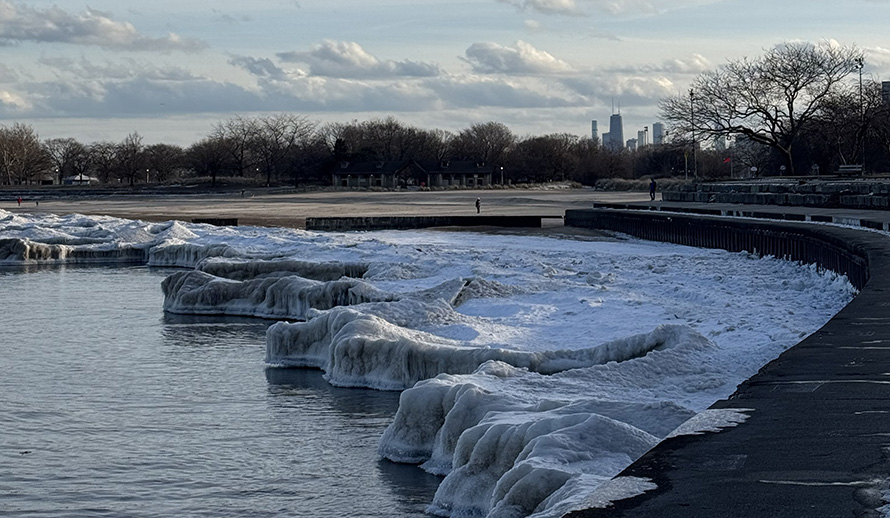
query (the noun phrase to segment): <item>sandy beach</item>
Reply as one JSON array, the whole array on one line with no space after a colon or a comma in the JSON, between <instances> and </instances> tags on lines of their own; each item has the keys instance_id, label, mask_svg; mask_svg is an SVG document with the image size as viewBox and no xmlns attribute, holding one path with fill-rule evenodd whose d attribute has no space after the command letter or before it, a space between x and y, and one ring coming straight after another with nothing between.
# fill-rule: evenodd
<instances>
[{"instance_id":1,"label":"sandy beach","mask_svg":"<svg viewBox=\"0 0 890 518\"><path fill-rule=\"evenodd\" d=\"M172 219L187 221L198 218L237 218L239 225L272 226L303 228L307 217L360 216L465 215L476 214L475 200L480 197L482 215L517 215L562 216L567 209L591 208L593 202L626 202L648 200L648 192L607 192L588 189L573 189L535 190L511 189L507 190L413 191L377 192L365 191L315 191L278 194L252 191L224 193L151 195L127 194L90 197L46 197L39 200L39 205L32 199L24 199L19 207L13 190L0 199L0 208L17 213L45 212L61 215L75 213L90 215L104 215L150 221L164 221Z\"/></svg>"}]
</instances>

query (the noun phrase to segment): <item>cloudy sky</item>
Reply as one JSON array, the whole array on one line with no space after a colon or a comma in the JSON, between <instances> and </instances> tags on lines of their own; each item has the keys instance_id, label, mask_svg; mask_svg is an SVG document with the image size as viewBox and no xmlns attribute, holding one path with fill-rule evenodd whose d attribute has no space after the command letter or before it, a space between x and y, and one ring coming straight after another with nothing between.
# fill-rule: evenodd
<instances>
[{"instance_id":1,"label":"cloudy sky","mask_svg":"<svg viewBox=\"0 0 890 518\"><path fill-rule=\"evenodd\" d=\"M343 122L390 116L412 125L458 131L476 122L501 121L519 135L565 132L587 136L592 118L605 128L614 103L624 116L626 135L658 120L657 99L686 91L692 78L731 59L759 56L764 49L785 41L833 41L865 50L867 77L890 80L890 0L251 0L152 0L0 0L0 124L27 123L44 138L75 137L82 141L120 140L135 130L149 143L162 142L189 145L209 133L214 123L236 115L288 112L302 114L321 122Z\"/></svg>"}]
</instances>

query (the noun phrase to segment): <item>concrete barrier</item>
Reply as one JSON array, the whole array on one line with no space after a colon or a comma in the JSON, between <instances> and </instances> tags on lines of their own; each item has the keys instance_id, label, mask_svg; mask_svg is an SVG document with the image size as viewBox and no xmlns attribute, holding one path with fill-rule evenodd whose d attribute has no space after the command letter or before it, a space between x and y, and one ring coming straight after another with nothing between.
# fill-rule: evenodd
<instances>
[{"instance_id":1,"label":"concrete barrier","mask_svg":"<svg viewBox=\"0 0 890 518\"><path fill-rule=\"evenodd\" d=\"M316 231L360 231L383 230L402 230L454 226L462 227L485 226L524 228L541 228L544 219L561 218L557 216L495 216L478 215L474 216L413 216L347 217L306 218L306 229Z\"/></svg>"},{"instance_id":2,"label":"concrete barrier","mask_svg":"<svg viewBox=\"0 0 890 518\"><path fill-rule=\"evenodd\" d=\"M201 224L208 224L216 226L238 226L238 218L195 218L191 219L192 223Z\"/></svg>"}]
</instances>

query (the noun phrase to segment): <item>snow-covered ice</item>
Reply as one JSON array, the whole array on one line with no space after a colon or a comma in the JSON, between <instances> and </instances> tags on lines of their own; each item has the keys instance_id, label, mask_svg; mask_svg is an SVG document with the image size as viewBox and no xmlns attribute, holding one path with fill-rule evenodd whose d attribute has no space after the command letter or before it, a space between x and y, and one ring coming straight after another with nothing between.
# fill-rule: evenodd
<instances>
[{"instance_id":1,"label":"snow-covered ice","mask_svg":"<svg viewBox=\"0 0 890 518\"><path fill-rule=\"evenodd\" d=\"M178 222L150 223L103 217L12 214L0 210L0 262L141 261L151 265L184 267L163 282L167 312L250 315L284 320L269 327L265 360L272 365L320 367L331 384L402 390L399 410L379 443L380 455L393 461L415 463L445 477L428 512L444 516L557 517L579 506L606 505L612 499L652 489L650 481L611 477L669 434L706 433L743 422L745 413L704 411L771 360L821 326L855 294L844 277L772 258L646 242L630 238L600 241L457 232L399 231L337 234L249 227L216 227Z\"/></svg>"}]
</instances>

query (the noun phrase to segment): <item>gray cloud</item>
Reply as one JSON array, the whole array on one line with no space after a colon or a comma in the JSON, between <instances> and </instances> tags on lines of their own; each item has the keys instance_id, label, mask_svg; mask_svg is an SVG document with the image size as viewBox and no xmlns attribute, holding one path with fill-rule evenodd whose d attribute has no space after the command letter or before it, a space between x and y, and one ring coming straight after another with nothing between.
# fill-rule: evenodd
<instances>
[{"instance_id":1,"label":"gray cloud","mask_svg":"<svg viewBox=\"0 0 890 518\"><path fill-rule=\"evenodd\" d=\"M517 41L514 47L507 47L488 42L472 44L466 51L464 61L470 64L475 72L483 73L526 74L557 73L571 71L571 66L565 62L544 51L538 50L531 45L522 41Z\"/></svg>"},{"instance_id":2,"label":"gray cloud","mask_svg":"<svg viewBox=\"0 0 890 518\"><path fill-rule=\"evenodd\" d=\"M286 72L280 68L268 58L256 58L245 56L235 56L228 61L231 65L236 66L245 70L254 76L283 79L287 76Z\"/></svg>"},{"instance_id":3,"label":"gray cloud","mask_svg":"<svg viewBox=\"0 0 890 518\"><path fill-rule=\"evenodd\" d=\"M166 66L160 66L131 59L125 59L118 62L107 61L100 64L94 63L84 58L73 60L61 57L41 57L37 62L59 73L66 74L81 79L107 81L105 80L121 80L139 78L161 81L183 81L192 80L196 78L188 69L182 67Z\"/></svg>"},{"instance_id":4,"label":"gray cloud","mask_svg":"<svg viewBox=\"0 0 890 518\"><path fill-rule=\"evenodd\" d=\"M546 15L554 15L571 16L588 15L595 11L615 15L650 15L693 6L720 2L724 0L673 0L657 2L648 0L496 0L499 2L508 4L524 11L531 11Z\"/></svg>"},{"instance_id":5,"label":"gray cloud","mask_svg":"<svg viewBox=\"0 0 890 518\"><path fill-rule=\"evenodd\" d=\"M326 40L322 43L315 46L308 52L295 51L278 53L277 57L284 62L308 65L310 74L316 76L339 78L377 78L400 77L432 77L441 74L438 65L407 60L403 61L380 60L363 49L358 43L341 41Z\"/></svg>"},{"instance_id":6,"label":"gray cloud","mask_svg":"<svg viewBox=\"0 0 890 518\"><path fill-rule=\"evenodd\" d=\"M165 37L153 38L138 33L131 23L113 20L110 14L91 9L79 14L72 14L56 6L43 10L15 4L7 0L0 0L0 45L9 45L25 42L56 43L95 46L113 50L148 51L168 52L172 51L195 52L207 47L204 43L196 40L183 38L175 34L170 34Z\"/></svg>"}]
</instances>

